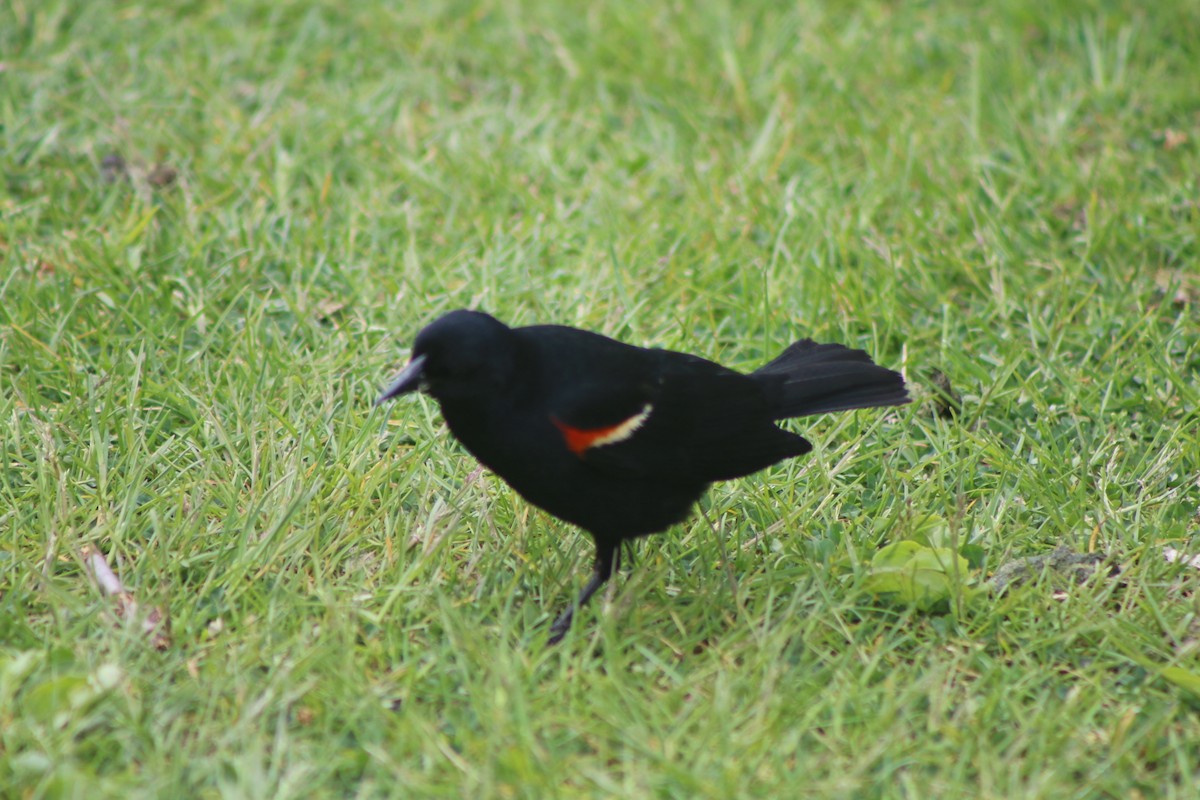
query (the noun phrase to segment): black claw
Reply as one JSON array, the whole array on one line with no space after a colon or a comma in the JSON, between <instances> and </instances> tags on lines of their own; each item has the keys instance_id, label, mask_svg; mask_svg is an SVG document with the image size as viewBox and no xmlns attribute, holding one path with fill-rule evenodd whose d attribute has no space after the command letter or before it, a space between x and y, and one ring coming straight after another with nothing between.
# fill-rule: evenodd
<instances>
[{"instance_id":1,"label":"black claw","mask_svg":"<svg viewBox=\"0 0 1200 800\"><path fill-rule=\"evenodd\" d=\"M575 610L586 604L590 599L609 579L618 566L620 553L618 545L597 545L597 551L592 577L583 589L574 605L562 613L551 626L550 631L551 635L547 643L550 646L558 643L564 638L572 623Z\"/></svg>"},{"instance_id":2,"label":"black claw","mask_svg":"<svg viewBox=\"0 0 1200 800\"><path fill-rule=\"evenodd\" d=\"M547 642L547 646L551 646L560 643L565 636L571 625L573 618L574 608L572 607L565 611L555 620L550 629L551 635Z\"/></svg>"}]
</instances>

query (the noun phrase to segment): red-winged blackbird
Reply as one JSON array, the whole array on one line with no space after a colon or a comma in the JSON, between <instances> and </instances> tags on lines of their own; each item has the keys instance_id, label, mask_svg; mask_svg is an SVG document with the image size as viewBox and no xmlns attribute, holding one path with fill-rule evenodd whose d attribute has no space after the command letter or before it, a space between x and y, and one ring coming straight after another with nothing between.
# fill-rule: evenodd
<instances>
[{"instance_id":1,"label":"red-winged blackbird","mask_svg":"<svg viewBox=\"0 0 1200 800\"><path fill-rule=\"evenodd\" d=\"M803 339L748 376L693 355L628 345L591 332L551 325L511 328L485 313L458 310L441 317L417 334L410 363L385 390L375 405L419 389L436 399L451 431L479 461L500 476L528 501L592 534L596 550L593 574L575 603L552 623L550 644L562 639L575 613L614 573L623 541L661 531L682 520L711 482L741 477L812 449L808 440L774 425L777 420L834 411L908 403L903 376L874 364L865 352Z\"/></svg>"}]
</instances>

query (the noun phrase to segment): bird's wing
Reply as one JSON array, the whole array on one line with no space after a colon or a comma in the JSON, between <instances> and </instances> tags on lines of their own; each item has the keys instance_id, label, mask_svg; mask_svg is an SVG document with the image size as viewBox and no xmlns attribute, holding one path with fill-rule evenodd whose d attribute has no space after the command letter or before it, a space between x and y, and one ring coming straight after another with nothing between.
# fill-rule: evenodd
<instances>
[{"instance_id":1,"label":"bird's wing","mask_svg":"<svg viewBox=\"0 0 1200 800\"><path fill-rule=\"evenodd\" d=\"M659 363L640 380L616 384L591 381L579 384L556 404L552 420L567 447L592 468L605 473L632 478L648 478L684 484L705 483L748 474L790 456L806 453L810 446L803 438L779 429L771 422L766 399L760 387L748 377L693 356L662 351Z\"/></svg>"},{"instance_id":2,"label":"bird's wing","mask_svg":"<svg viewBox=\"0 0 1200 800\"><path fill-rule=\"evenodd\" d=\"M656 386L647 382L615 383L611 381L582 381L573 385L551 404L550 421L562 437L564 446L581 458L598 450L630 439L644 426L654 412L657 395Z\"/></svg>"}]
</instances>

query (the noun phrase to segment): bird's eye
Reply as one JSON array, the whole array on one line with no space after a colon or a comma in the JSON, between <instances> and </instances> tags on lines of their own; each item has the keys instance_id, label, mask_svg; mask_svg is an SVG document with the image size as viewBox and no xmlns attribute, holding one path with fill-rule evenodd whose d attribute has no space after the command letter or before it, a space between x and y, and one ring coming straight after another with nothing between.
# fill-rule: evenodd
<instances>
[{"instance_id":1,"label":"bird's eye","mask_svg":"<svg viewBox=\"0 0 1200 800\"><path fill-rule=\"evenodd\" d=\"M423 375L427 378L439 378L446 377L448 373L442 361L426 356L426 361L422 369Z\"/></svg>"}]
</instances>

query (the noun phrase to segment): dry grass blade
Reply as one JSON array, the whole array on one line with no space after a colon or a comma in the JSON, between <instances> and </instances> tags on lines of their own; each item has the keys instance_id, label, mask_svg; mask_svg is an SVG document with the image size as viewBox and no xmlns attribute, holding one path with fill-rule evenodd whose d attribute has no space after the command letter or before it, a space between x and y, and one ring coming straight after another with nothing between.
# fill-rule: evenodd
<instances>
[{"instance_id":1,"label":"dry grass blade","mask_svg":"<svg viewBox=\"0 0 1200 800\"><path fill-rule=\"evenodd\" d=\"M116 617L121 622L136 621L140 626L142 631L149 637L154 648L158 650L164 650L170 646L169 620L164 610L154 605L143 611L131 592L127 590L109 564L104 554L98 549L90 545L84 545L81 549L80 554L86 569L96 582L103 594L115 598Z\"/></svg>"}]
</instances>

